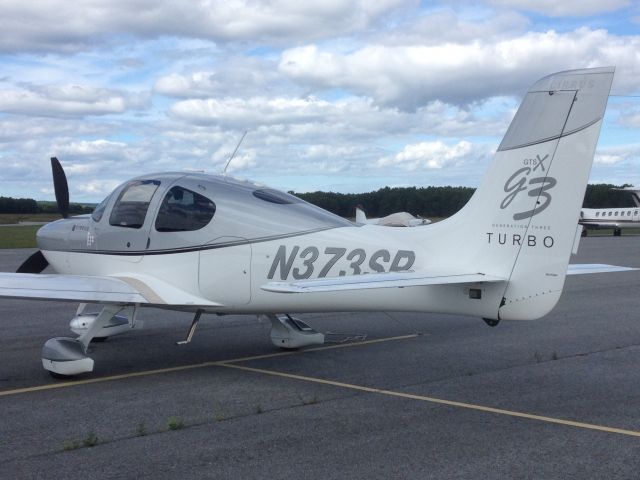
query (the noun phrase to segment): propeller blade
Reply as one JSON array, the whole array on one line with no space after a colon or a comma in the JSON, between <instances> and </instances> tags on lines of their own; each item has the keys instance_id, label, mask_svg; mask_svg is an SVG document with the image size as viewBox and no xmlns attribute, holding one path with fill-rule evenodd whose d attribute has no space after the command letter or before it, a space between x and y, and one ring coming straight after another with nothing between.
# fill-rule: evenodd
<instances>
[{"instance_id":1,"label":"propeller blade","mask_svg":"<svg viewBox=\"0 0 640 480\"><path fill-rule=\"evenodd\" d=\"M38 250L27 259L22 264L17 270L16 273L41 273L49 264L48 262L40 250Z\"/></svg>"},{"instance_id":2,"label":"propeller blade","mask_svg":"<svg viewBox=\"0 0 640 480\"><path fill-rule=\"evenodd\" d=\"M51 157L51 163L55 195L57 203L58 209L63 218L67 218L69 214L69 193L67 179L64 171L60 163L56 157Z\"/></svg>"}]
</instances>

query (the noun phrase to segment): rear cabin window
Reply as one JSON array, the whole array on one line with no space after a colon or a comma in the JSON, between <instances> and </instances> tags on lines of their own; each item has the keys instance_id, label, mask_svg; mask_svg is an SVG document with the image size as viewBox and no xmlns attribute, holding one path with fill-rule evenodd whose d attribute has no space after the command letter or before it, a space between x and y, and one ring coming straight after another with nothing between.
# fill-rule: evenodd
<instances>
[{"instance_id":1,"label":"rear cabin window","mask_svg":"<svg viewBox=\"0 0 640 480\"><path fill-rule=\"evenodd\" d=\"M288 204L301 203L301 200L293 195L276 190L272 189L260 189L253 191L253 196L260 199L271 203L280 204Z\"/></svg>"},{"instance_id":2,"label":"rear cabin window","mask_svg":"<svg viewBox=\"0 0 640 480\"><path fill-rule=\"evenodd\" d=\"M202 195L182 187L173 186L166 195L159 210L155 223L155 227L158 232L169 232L192 231L198 230L206 226L212 219L215 213L216 207L213 201Z\"/></svg>"},{"instance_id":3,"label":"rear cabin window","mask_svg":"<svg viewBox=\"0 0 640 480\"><path fill-rule=\"evenodd\" d=\"M154 180L143 180L130 183L120 194L112 210L110 217L110 225L131 228L141 228L144 223L148 208L151 200L161 182Z\"/></svg>"}]
</instances>

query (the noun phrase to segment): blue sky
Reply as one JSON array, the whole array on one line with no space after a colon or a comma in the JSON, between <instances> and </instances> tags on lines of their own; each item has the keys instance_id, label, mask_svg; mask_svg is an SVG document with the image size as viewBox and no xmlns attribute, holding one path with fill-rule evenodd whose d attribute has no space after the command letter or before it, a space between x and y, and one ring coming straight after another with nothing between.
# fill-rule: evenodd
<instances>
[{"instance_id":1,"label":"blue sky","mask_svg":"<svg viewBox=\"0 0 640 480\"><path fill-rule=\"evenodd\" d=\"M252 179L284 190L362 192L388 186L477 185L528 86L545 74L573 68L616 65L616 76L610 100L590 181L640 184L640 4L626 0L508 0L419 2L404 0L334 0L314 5L292 0L260 2L250 0L185 2L158 0L86 0L81 2L6 0L0 4L0 168L0 195L53 199L48 158L57 155L68 172L72 201L99 201L117 185L138 174L168 170L201 170L219 174L245 129L249 132L229 170L235 176Z\"/></svg>"}]
</instances>

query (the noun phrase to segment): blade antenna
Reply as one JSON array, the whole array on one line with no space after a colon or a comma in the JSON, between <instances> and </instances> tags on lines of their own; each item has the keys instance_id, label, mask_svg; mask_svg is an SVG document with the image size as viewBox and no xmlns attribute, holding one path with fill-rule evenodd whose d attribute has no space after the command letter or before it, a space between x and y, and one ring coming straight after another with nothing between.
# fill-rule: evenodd
<instances>
[{"instance_id":1,"label":"blade antenna","mask_svg":"<svg viewBox=\"0 0 640 480\"><path fill-rule=\"evenodd\" d=\"M225 176L228 167L231 162L236 154L248 131L249 130L245 130L237 145L235 149L228 160L222 173L223 176Z\"/></svg>"}]
</instances>

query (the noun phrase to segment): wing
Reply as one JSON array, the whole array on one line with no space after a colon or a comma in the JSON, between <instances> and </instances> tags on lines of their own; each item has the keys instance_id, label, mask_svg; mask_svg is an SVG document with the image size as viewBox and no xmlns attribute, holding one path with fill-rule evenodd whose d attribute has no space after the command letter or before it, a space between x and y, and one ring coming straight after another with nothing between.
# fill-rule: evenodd
<instances>
[{"instance_id":1,"label":"wing","mask_svg":"<svg viewBox=\"0 0 640 480\"><path fill-rule=\"evenodd\" d=\"M637 270L637 268L619 266L603 264L570 264L567 271L567 275L591 274L594 273L607 273L616 272Z\"/></svg>"},{"instance_id":2,"label":"wing","mask_svg":"<svg viewBox=\"0 0 640 480\"><path fill-rule=\"evenodd\" d=\"M221 305L190 294L157 279L139 276L134 277L83 276L77 275L0 273L0 297L95 303L129 304L163 306L189 306L190 308L198 306L217 307Z\"/></svg>"},{"instance_id":3,"label":"wing","mask_svg":"<svg viewBox=\"0 0 640 480\"><path fill-rule=\"evenodd\" d=\"M333 291L356 290L378 288L395 288L417 286L438 285L506 282L508 279L479 273L465 273L450 275L427 274L423 272L395 272L357 275L286 282L271 282L261 286L262 290L273 292L282 293L323 292Z\"/></svg>"}]
</instances>

